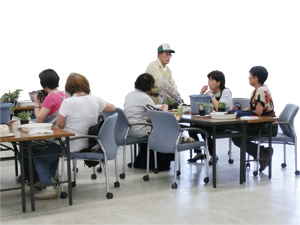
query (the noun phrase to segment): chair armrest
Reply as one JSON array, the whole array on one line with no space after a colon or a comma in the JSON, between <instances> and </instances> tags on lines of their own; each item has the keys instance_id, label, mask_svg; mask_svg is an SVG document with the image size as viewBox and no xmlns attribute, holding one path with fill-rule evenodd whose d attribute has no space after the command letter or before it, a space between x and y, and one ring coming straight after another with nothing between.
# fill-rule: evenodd
<instances>
[{"instance_id":1,"label":"chair armrest","mask_svg":"<svg viewBox=\"0 0 300 225\"><path fill-rule=\"evenodd\" d=\"M132 123L134 124L129 124L130 127L137 125L143 125L152 127L152 124L150 123Z\"/></svg>"},{"instance_id":2,"label":"chair armrest","mask_svg":"<svg viewBox=\"0 0 300 225\"><path fill-rule=\"evenodd\" d=\"M87 135L83 136L76 136L70 137L69 141L70 139L70 141L78 139L87 138L91 138L98 139L98 136L96 135Z\"/></svg>"},{"instance_id":3,"label":"chair armrest","mask_svg":"<svg viewBox=\"0 0 300 225\"><path fill-rule=\"evenodd\" d=\"M185 131L189 131L197 133L201 133L205 135L205 138L208 138L209 137L209 133L205 130L200 128L192 127L188 127L186 128L182 128L181 130Z\"/></svg>"}]
</instances>

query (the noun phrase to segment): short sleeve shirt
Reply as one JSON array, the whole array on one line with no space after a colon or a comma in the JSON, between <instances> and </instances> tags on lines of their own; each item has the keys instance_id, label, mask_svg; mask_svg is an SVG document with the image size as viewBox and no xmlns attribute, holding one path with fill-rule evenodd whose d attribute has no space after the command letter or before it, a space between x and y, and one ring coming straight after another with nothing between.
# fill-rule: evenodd
<instances>
[{"instance_id":1,"label":"short sleeve shirt","mask_svg":"<svg viewBox=\"0 0 300 225\"><path fill-rule=\"evenodd\" d=\"M272 114L273 112L274 114L274 108L273 101L271 93L269 89L266 85L262 85L264 86L259 87L256 91L254 90L251 95L251 109L254 110L256 109L256 105L259 101L263 107L263 111L262 116L267 116Z\"/></svg>"}]
</instances>

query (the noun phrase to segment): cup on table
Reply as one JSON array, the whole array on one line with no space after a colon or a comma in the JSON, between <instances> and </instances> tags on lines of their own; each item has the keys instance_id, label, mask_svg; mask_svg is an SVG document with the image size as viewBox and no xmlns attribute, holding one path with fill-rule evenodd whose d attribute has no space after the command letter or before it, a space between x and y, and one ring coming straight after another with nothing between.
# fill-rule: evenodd
<instances>
[{"instance_id":1,"label":"cup on table","mask_svg":"<svg viewBox=\"0 0 300 225\"><path fill-rule=\"evenodd\" d=\"M162 104L162 110L164 111L168 111L168 107L169 108L167 104Z\"/></svg>"},{"instance_id":2,"label":"cup on table","mask_svg":"<svg viewBox=\"0 0 300 225\"><path fill-rule=\"evenodd\" d=\"M177 114L180 115L184 114L183 113L183 106L178 106L177 110Z\"/></svg>"}]
</instances>

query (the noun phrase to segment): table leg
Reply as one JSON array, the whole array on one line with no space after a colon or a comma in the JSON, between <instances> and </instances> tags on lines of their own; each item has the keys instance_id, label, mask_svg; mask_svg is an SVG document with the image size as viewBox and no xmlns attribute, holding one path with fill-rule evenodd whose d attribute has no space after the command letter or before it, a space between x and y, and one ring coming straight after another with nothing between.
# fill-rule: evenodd
<instances>
[{"instance_id":1,"label":"table leg","mask_svg":"<svg viewBox=\"0 0 300 225\"><path fill-rule=\"evenodd\" d=\"M29 169L30 191L31 206L31 210L34 211L35 211L35 203L34 198L33 181L34 183L33 176L33 166L32 159L33 161L32 150L31 141L29 141L28 143L27 141L28 147L28 157Z\"/></svg>"},{"instance_id":2,"label":"table leg","mask_svg":"<svg viewBox=\"0 0 300 225\"><path fill-rule=\"evenodd\" d=\"M215 139L216 131L216 127L213 127L212 130L212 143L213 159L213 186L215 189L217 185L216 184L216 137ZM209 160L209 156L207 156L207 160Z\"/></svg>"},{"instance_id":3,"label":"table leg","mask_svg":"<svg viewBox=\"0 0 300 225\"><path fill-rule=\"evenodd\" d=\"M272 122L270 122L269 125L269 149L272 149ZM269 173L268 171L269 175L269 179L271 179L272 175L272 158L271 151L269 151Z\"/></svg>"},{"instance_id":4,"label":"table leg","mask_svg":"<svg viewBox=\"0 0 300 225\"><path fill-rule=\"evenodd\" d=\"M67 167L68 183L68 191L69 201L69 205L72 205L73 204L72 199L72 189L71 180L72 180L71 176L71 172L70 157L70 152L69 137L66 137L66 147L67 163Z\"/></svg>"},{"instance_id":5,"label":"table leg","mask_svg":"<svg viewBox=\"0 0 300 225\"><path fill-rule=\"evenodd\" d=\"M242 123L241 126L242 130L241 128L242 137L241 135L242 143L242 144L240 152L240 184L243 184L241 183L246 182L246 170L245 166L246 160L246 146L247 138L246 123Z\"/></svg>"},{"instance_id":6,"label":"table leg","mask_svg":"<svg viewBox=\"0 0 300 225\"><path fill-rule=\"evenodd\" d=\"M23 213L26 213L26 207L25 190L25 183L24 162L24 155L23 142L20 142L20 150L19 148L20 154L19 153L20 158L21 180L21 189L22 205L22 209Z\"/></svg>"}]
</instances>

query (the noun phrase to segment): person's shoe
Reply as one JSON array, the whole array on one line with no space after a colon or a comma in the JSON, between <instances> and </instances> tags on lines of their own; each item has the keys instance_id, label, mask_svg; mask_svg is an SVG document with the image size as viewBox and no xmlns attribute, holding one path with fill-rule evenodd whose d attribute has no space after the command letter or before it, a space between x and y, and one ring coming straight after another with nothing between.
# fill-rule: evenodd
<instances>
[{"instance_id":1,"label":"person's shoe","mask_svg":"<svg viewBox=\"0 0 300 225\"><path fill-rule=\"evenodd\" d=\"M259 162L260 165L259 172L263 172L269 164L269 158L268 160L269 155L269 151L271 151L271 158L273 155L273 148L269 149L271 148L266 148L266 151L262 152L260 156L260 159L262 158L266 158L265 160L261 160Z\"/></svg>"},{"instance_id":2,"label":"person's shoe","mask_svg":"<svg viewBox=\"0 0 300 225\"><path fill-rule=\"evenodd\" d=\"M42 190L42 186L40 181L39 181L33 184L34 189L35 188L39 190Z\"/></svg>"},{"instance_id":3,"label":"person's shoe","mask_svg":"<svg viewBox=\"0 0 300 225\"><path fill-rule=\"evenodd\" d=\"M209 165L213 165L213 158L212 156L209 162ZM219 159L217 155L216 158L216 163L217 163Z\"/></svg>"},{"instance_id":4,"label":"person's shoe","mask_svg":"<svg viewBox=\"0 0 300 225\"><path fill-rule=\"evenodd\" d=\"M37 199L53 199L57 198L57 193L53 186L48 186L50 187L43 188L43 190L41 192L34 194L34 198Z\"/></svg>"},{"instance_id":5,"label":"person's shoe","mask_svg":"<svg viewBox=\"0 0 300 225\"><path fill-rule=\"evenodd\" d=\"M200 154L202 155L197 155L193 158L187 160L188 162L193 163L199 160L201 160L201 161L205 159L206 157L206 155Z\"/></svg>"},{"instance_id":6,"label":"person's shoe","mask_svg":"<svg viewBox=\"0 0 300 225\"><path fill-rule=\"evenodd\" d=\"M15 178L15 179L17 183L21 183L21 175L19 175L19 176ZM24 181L27 182L28 181L26 177L26 175Z\"/></svg>"}]
</instances>

